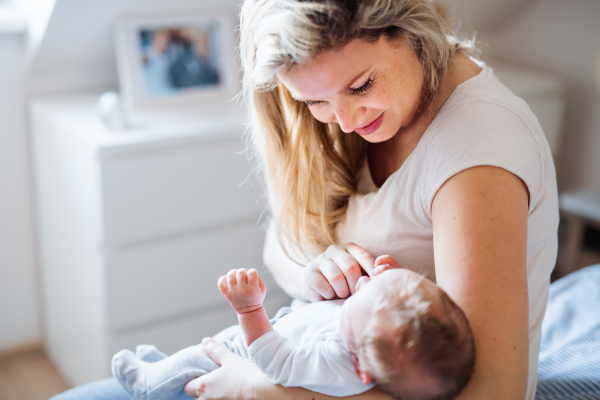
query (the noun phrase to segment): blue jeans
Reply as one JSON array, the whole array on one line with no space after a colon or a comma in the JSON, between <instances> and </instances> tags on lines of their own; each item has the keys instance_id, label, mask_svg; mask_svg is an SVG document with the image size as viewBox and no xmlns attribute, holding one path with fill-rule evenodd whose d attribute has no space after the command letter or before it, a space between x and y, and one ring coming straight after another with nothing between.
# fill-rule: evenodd
<instances>
[{"instance_id":1,"label":"blue jeans","mask_svg":"<svg viewBox=\"0 0 600 400\"><path fill-rule=\"evenodd\" d=\"M79 386L57 395L49 400L131 400L130 396L128 395L115 378L109 378L98 381ZM184 394L176 400L190 400L192 398Z\"/></svg>"}]
</instances>

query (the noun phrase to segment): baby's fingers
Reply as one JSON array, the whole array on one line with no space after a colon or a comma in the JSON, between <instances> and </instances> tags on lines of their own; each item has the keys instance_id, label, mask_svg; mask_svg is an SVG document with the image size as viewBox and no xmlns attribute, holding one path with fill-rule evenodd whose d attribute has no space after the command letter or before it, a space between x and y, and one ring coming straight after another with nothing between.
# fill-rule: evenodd
<instances>
[{"instance_id":1,"label":"baby's fingers","mask_svg":"<svg viewBox=\"0 0 600 400\"><path fill-rule=\"evenodd\" d=\"M258 279L258 274L256 269L253 268L249 270L248 271L247 277L248 281L248 285L253 286L258 286L259 284Z\"/></svg>"},{"instance_id":2,"label":"baby's fingers","mask_svg":"<svg viewBox=\"0 0 600 400\"><path fill-rule=\"evenodd\" d=\"M258 277L258 281L260 288L261 292L264 293L266 292L266 286L264 282L263 282L261 278Z\"/></svg>"},{"instance_id":3,"label":"baby's fingers","mask_svg":"<svg viewBox=\"0 0 600 400\"><path fill-rule=\"evenodd\" d=\"M218 281L218 287L221 292L221 293L225 295L228 291L227 277L225 276L221 276Z\"/></svg>"},{"instance_id":4,"label":"baby's fingers","mask_svg":"<svg viewBox=\"0 0 600 400\"><path fill-rule=\"evenodd\" d=\"M236 271L237 270L233 269L229 271L227 275L227 283L230 288L235 285L236 285L237 281L236 280Z\"/></svg>"},{"instance_id":5,"label":"baby's fingers","mask_svg":"<svg viewBox=\"0 0 600 400\"><path fill-rule=\"evenodd\" d=\"M386 270L391 269L401 268L400 264L389 255L383 255L378 257L375 261L374 276L379 274Z\"/></svg>"},{"instance_id":6,"label":"baby's fingers","mask_svg":"<svg viewBox=\"0 0 600 400\"><path fill-rule=\"evenodd\" d=\"M247 276L247 272L246 270L242 268L243 269L238 269L236 273L236 281L238 285L244 285L248 283Z\"/></svg>"}]
</instances>

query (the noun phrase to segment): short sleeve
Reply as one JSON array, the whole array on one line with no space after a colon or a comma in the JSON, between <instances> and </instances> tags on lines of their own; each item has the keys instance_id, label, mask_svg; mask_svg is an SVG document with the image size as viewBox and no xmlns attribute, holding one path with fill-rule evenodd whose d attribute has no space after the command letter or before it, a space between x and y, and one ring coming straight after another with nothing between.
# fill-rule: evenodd
<instances>
[{"instance_id":1,"label":"short sleeve","mask_svg":"<svg viewBox=\"0 0 600 400\"><path fill-rule=\"evenodd\" d=\"M534 116L520 115L503 105L476 100L463 103L451 110L433 126L427 147L427 159L423 173L423 206L431 219L432 202L437 192L445 182L461 171L478 166L492 166L504 169L519 177L526 184L530 197L530 213L541 190L543 167L540 146L540 139L534 135L531 125L538 123ZM537 130L542 131L538 124Z\"/></svg>"}]
</instances>

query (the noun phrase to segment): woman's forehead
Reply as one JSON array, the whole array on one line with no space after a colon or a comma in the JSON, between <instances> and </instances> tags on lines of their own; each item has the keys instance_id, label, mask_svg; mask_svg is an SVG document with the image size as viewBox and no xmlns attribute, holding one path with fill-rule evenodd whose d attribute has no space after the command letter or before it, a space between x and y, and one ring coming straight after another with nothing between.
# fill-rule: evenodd
<instances>
[{"instance_id":1,"label":"woman's forehead","mask_svg":"<svg viewBox=\"0 0 600 400\"><path fill-rule=\"evenodd\" d=\"M359 82L355 82L368 73L379 60L381 54L378 54L377 44L355 39L339 50L333 51L325 51L317 55L311 62L304 64L296 64L278 77L297 100L317 100L329 98L337 95Z\"/></svg>"}]
</instances>

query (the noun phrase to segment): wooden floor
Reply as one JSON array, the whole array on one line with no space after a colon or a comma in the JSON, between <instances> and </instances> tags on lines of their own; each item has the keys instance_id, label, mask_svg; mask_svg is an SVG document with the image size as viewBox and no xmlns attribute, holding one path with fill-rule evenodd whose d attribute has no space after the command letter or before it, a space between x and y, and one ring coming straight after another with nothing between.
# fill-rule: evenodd
<instances>
[{"instance_id":1,"label":"wooden floor","mask_svg":"<svg viewBox=\"0 0 600 400\"><path fill-rule=\"evenodd\" d=\"M65 381L50 361L46 356L43 350L39 349L28 350L9 355L2 355L0 358L0 400L46 400L55 395L70 388Z\"/></svg>"}]
</instances>

